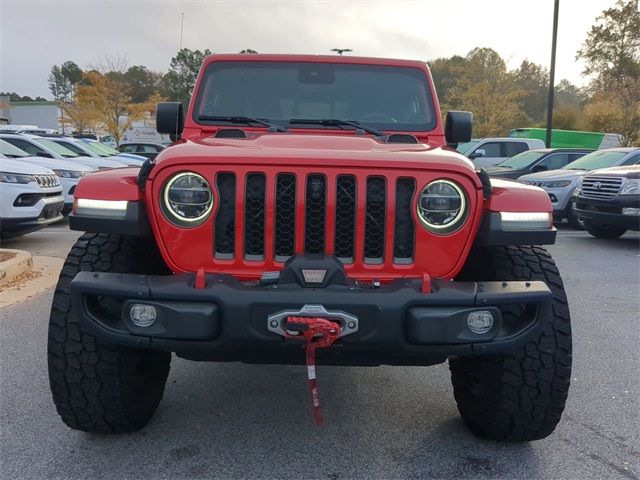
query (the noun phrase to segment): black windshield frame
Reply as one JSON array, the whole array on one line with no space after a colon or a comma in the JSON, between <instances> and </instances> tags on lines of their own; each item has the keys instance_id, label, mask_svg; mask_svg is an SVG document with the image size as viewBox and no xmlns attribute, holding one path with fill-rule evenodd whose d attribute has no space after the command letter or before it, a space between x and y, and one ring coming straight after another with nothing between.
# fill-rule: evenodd
<instances>
[{"instance_id":1,"label":"black windshield frame","mask_svg":"<svg viewBox=\"0 0 640 480\"><path fill-rule=\"evenodd\" d=\"M327 63L276 61L249 61L245 62L231 61L217 61L209 64L204 71L194 103L191 116L196 124L206 126L223 126L229 123L203 120L199 117L214 116L224 116L232 113L236 116L248 116L265 119L269 121L287 127L289 119L304 116L293 111L291 115L283 115L279 118L253 111L221 112L205 109L213 107L205 103L211 94L207 90L215 89L215 83L212 76L224 71L241 70L247 80L251 73L258 73L260 69L274 69L280 66L289 71L297 68L298 76L298 84L293 83L287 87L294 88L307 83L314 85L332 84L336 72L356 72L356 77L363 74L393 74L385 78L393 79L402 78L407 84L415 80L415 92L405 94L402 88L393 89L390 93L364 84L358 93L359 107L366 100L386 102L395 105L390 99L395 95L406 95L409 101L412 93L419 96L412 104L414 111L405 114L406 110L396 106L403 115L413 115L421 121L399 121L395 123L387 121L371 121L366 118L349 118L345 115L330 117L350 121L357 121L370 127L384 131L413 132L429 132L435 129L438 123L435 103L426 72L417 67L351 63ZM302 81L307 71L316 72L332 72L333 77L314 81ZM297 124L290 127L296 129L328 129L335 130L341 128L334 125L301 125ZM335 98L327 96L328 102L338 102L345 99L350 101L351 97ZM273 98L270 100L291 101L294 105L298 98ZM384 77L380 77L379 82L384 82ZM344 86L344 91L348 91L348 86ZM385 114L389 112L374 112ZM367 77L361 77L366 81Z\"/></svg>"}]
</instances>

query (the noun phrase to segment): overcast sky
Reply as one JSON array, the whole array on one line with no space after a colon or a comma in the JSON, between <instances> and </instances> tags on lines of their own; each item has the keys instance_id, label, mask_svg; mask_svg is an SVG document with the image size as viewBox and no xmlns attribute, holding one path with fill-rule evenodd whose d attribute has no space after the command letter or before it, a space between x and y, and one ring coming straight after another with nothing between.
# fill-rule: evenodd
<instances>
[{"instance_id":1,"label":"overcast sky","mask_svg":"<svg viewBox=\"0 0 640 480\"><path fill-rule=\"evenodd\" d=\"M183 47L226 53L252 48L262 53L297 53L328 54L332 48L352 48L355 55L427 60L455 54L464 55L474 47L491 47L507 60L510 68L517 67L524 58L549 66L553 9L553 0L399 0L377 1L298 0L280 1L258 0L143 1L127 0L0 0L0 91L15 91L22 95L50 97L46 79L51 66L71 59L83 68L96 64L102 55L127 55L130 64L142 64L154 70L165 71L179 46L180 14L184 12ZM556 78L584 85L581 62L575 62L575 52L581 45L596 16L614 4L614 0L560 0L560 7Z\"/></svg>"}]
</instances>

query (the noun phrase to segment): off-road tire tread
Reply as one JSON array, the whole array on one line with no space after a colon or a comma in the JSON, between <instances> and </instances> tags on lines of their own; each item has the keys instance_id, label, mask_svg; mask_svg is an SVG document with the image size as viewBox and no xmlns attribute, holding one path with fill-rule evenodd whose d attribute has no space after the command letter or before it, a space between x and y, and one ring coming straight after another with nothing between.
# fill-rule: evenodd
<instances>
[{"instance_id":1,"label":"off-road tire tread","mask_svg":"<svg viewBox=\"0 0 640 480\"><path fill-rule=\"evenodd\" d=\"M485 439L507 441L529 441L544 438L553 432L561 417L568 393L571 374L572 350L570 315L562 280L552 258L545 249L535 246L509 246L505 247L493 247L471 253L474 257L462 272L461 277L467 280L487 281L494 280L516 281L537 280L545 281L553 293L552 315L546 319L540 335L515 351L505 354L484 357L460 358L449 360L455 398L461 415L469 429L476 435ZM480 394L474 393L473 388L478 386L478 381L483 387Z\"/></svg>"},{"instance_id":2,"label":"off-road tire tread","mask_svg":"<svg viewBox=\"0 0 640 480\"><path fill-rule=\"evenodd\" d=\"M171 354L166 352L115 347L101 342L81 327L71 309L70 282L79 271L130 273L167 273L166 267L159 256L156 245L136 237L92 233L81 236L70 251L62 269L54 295L50 318L48 337L48 365L50 384L56 409L64 422L71 428L88 432L109 433L122 433L138 430L146 424L154 413L162 397L170 366Z\"/></svg>"}]
</instances>

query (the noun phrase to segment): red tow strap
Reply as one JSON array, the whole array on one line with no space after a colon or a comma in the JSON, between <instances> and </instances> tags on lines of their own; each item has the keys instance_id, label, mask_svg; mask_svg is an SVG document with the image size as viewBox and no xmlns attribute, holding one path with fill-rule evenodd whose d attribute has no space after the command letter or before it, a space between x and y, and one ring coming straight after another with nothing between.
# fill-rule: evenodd
<instances>
[{"instance_id":1,"label":"red tow strap","mask_svg":"<svg viewBox=\"0 0 640 480\"><path fill-rule=\"evenodd\" d=\"M331 346L340 336L341 328L340 324L331 321L323 318L315 317L288 317L285 326L285 338L301 340L305 340L307 372L311 396L312 410L316 426L320 427L324 424L324 420L320 406L318 389L315 368L315 353L317 348L325 348Z\"/></svg>"}]
</instances>

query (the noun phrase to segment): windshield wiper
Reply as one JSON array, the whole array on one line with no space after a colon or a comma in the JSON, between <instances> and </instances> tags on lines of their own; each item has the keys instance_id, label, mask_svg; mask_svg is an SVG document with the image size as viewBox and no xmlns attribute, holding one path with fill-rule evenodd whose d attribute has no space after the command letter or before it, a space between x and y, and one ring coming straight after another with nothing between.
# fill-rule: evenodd
<instances>
[{"instance_id":1,"label":"windshield wiper","mask_svg":"<svg viewBox=\"0 0 640 480\"><path fill-rule=\"evenodd\" d=\"M287 130L285 127L276 124L269 121L265 119L256 118L244 116L212 116L202 115L198 117L198 121L220 121L232 123L241 123L251 125L249 124L256 123L268 127L278 132L283 132Z\"/></svg>"},{"instance_id":2,"label":"windshield wiper","mask_svg":"<svg viewBox=\"0 0 640 480\"><path fill-rule=\"evenodd\" d=\"M289 119L289 125L294 124L320 125L325 126L351 126L357 129L359 129L376 136L384 136L384 133L372 127L367 126L363 125L356 121L352 121L337 119Z\"/></svg>"}]
</instances>

